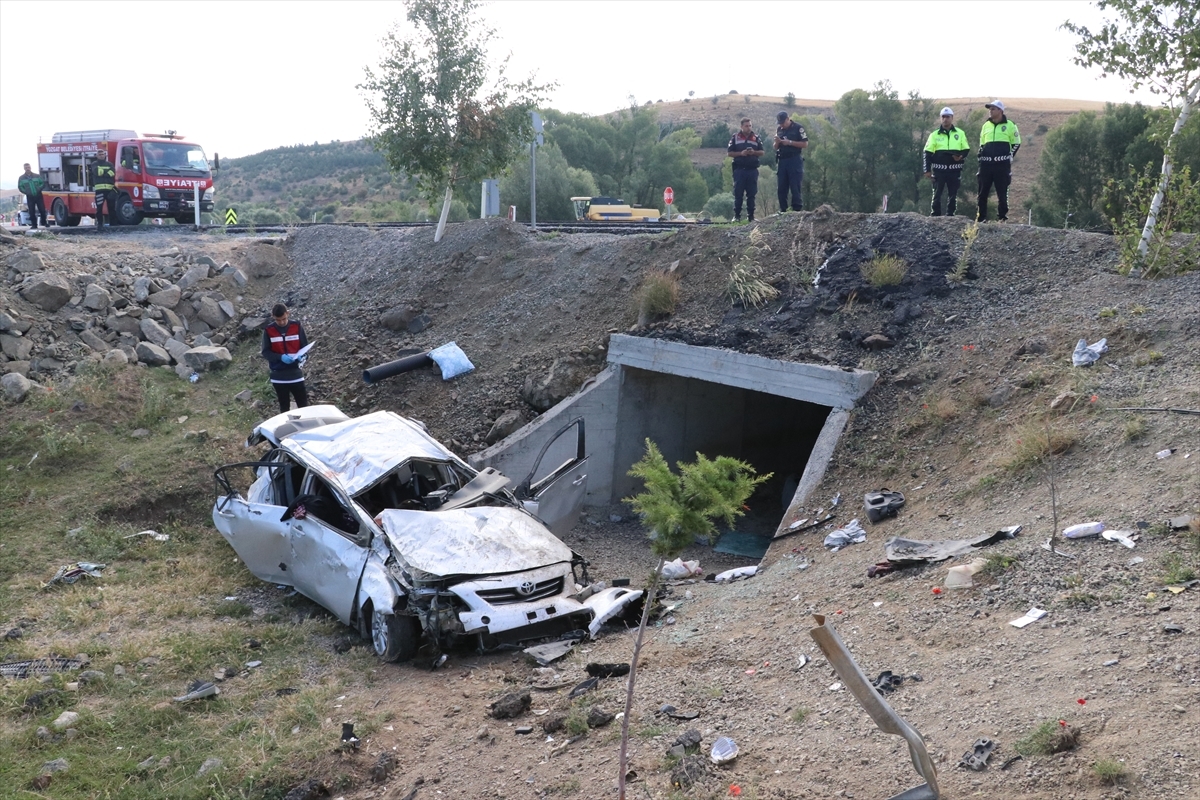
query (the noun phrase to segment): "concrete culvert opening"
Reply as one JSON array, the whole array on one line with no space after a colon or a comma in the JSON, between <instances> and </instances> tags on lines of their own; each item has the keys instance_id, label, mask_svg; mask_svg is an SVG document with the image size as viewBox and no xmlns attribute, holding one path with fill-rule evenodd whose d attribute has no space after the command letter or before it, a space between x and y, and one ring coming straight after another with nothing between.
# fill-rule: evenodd
<instances>
[{"instance_id":1,"label":"concrete culvert opening","mask_svg":"<svg viewBox=\"0 0 1200 800\"><path fill-rule=\"evenodd\" d=\"M578 392L514 434L470 458L475 466L494 466L515 480L523 479L546 443L569 419L585 419L588 455L588 506L608 506L640 490L639 481L626 475L631 465L643 456L647 437L656 443L669 463L694 460L697 451L709 457L731 456L751 463L759 473L775 473L749 502L751 510L734 531L724 534L718 544L723 551L760 558L790 508L801 504L819 481L855 402L875 383L874 372L775 360L765 357L662 340L614 335L609 342L608 367ZM541 472L573 456L574 439L568 436L550 446L542 462Z\"/></svg>"}]
</instances>

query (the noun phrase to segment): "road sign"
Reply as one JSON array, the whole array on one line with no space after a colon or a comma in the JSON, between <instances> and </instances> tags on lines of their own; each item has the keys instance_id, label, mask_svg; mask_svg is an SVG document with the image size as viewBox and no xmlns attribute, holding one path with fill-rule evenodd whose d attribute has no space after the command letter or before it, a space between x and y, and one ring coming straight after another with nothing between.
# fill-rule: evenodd
<instances>
[{"instance_id":1,"label":"road sign","mask_svg":"<svg viewBox=\"0 0 1200 800\"><path fill-rule=\"evenodd\" d=\"M664 191L663 196L664 202L669 205L673 204L673 198L674 196L672 187L667 187Z\"/></svg>"},{"instance_id":2,"label":"road sign","mask_svg":"<svg viewBox=\"0 0 1200 800\"><path fill-rule=\"evenodd\" d=\"M227 209L225 217L225 225L237 225L237 217L236 210L231 207Z\"/></svg>"}]
</instances>

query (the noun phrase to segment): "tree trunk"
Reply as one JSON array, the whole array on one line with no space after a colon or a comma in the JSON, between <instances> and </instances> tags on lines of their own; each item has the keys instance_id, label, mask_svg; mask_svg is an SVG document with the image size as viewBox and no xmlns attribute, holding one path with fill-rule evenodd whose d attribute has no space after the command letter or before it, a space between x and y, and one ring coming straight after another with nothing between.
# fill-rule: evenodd
<instances>
[{"instance_id":1,"label":"tree trunk","mask_svg":"<svg viewBox=\"0 0 1200 800\"><path fill-rule=\"evenodd\" d=\"M631 662L627 688L627 695L622 724L622 731L619 757L618 800L626 800L627 749L629 737L629 729L638 659L651 606L656 596L657 585L661 579L661 572L665 559L660 558L653 582L647 589L643 599L644 605Z\"/></svg>"},{"instance_id":2,"label":"tree trunk","mask_svg":"<svg viewBox=\"0 0 1200 800\"><path fill-rule=\"evenodd\" d=\"M1172 167L1170 158L1171 146L1180 130L1186 122L1190 112L1190 106L1196 102L1197 87L1183 94L1180 112L1167 143L1165 150L1160 184L1153 198L1138 247L1139 258L1144 259L1148 256L1149 243L1153 233L1165 194L1168 188Z\"/></svg>"},{"instance_id":3,"label":"tree trunk","mask_svg":"<svg viewBox=\"0 0 1200 800\"><path fill-rule=\"evenodd\" d=\"M441 238L443 237L450 207L452 198L452 186L448 185L445 192L444 200L439 220L435 233L435 243L440 242Z\"/></svg>"}]
</instances>

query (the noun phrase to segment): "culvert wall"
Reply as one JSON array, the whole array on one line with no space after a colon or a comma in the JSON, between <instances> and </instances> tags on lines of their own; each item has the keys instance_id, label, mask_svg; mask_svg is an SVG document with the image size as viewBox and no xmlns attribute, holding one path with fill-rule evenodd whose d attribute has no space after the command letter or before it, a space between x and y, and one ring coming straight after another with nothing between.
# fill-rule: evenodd
<instances>
[{"instance_id":1,"label":"culvert wall","mask_svg":"<svg viewBox=\"0 0 1200 800\"><path fill-rule=\"evenodd\" d=\"M609 343L608 367L579 391L510 436L469 459L475 467L494 466L515 480L525 477L542 447L568 420L584 417L589 455L587 504L597 506L615 502L637 490L636 482L625 473L643 455L647 437L656 442L669 462L692 460L696 452L737 457L752 463L759 472L776 472L773 484L780 497L778 512L803 499L820 480L848 418L847 412L872 387L877 375L865 371L782 361L748 354L639 337L613 335ZM570 456L568 443L563 444L564 453L548 453L543 463L555 466Z\"/></svg>"}]
</instances>

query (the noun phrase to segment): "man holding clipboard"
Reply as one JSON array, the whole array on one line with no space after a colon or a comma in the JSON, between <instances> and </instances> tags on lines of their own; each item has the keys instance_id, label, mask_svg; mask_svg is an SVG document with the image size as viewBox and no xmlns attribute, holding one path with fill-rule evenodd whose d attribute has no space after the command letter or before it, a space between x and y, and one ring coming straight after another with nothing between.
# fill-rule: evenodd
<instances>
[{"instance_id":1,"label":"man holding clipboard","mask_svg":"<svg viewBox=\"0 0 1200 800\"><path fill-rule=\"evenodd\" d=\"M287 306L278 302L272 309L273 322L267 325L263 332L262 355L270 364L270 379L278 399L281 413L289 411L293 396L298 408L307 407L308 403L305 381L301 368L304 359L311 346L302 325L297 321L291 320Z\"/></svg>"}]
</instances>

